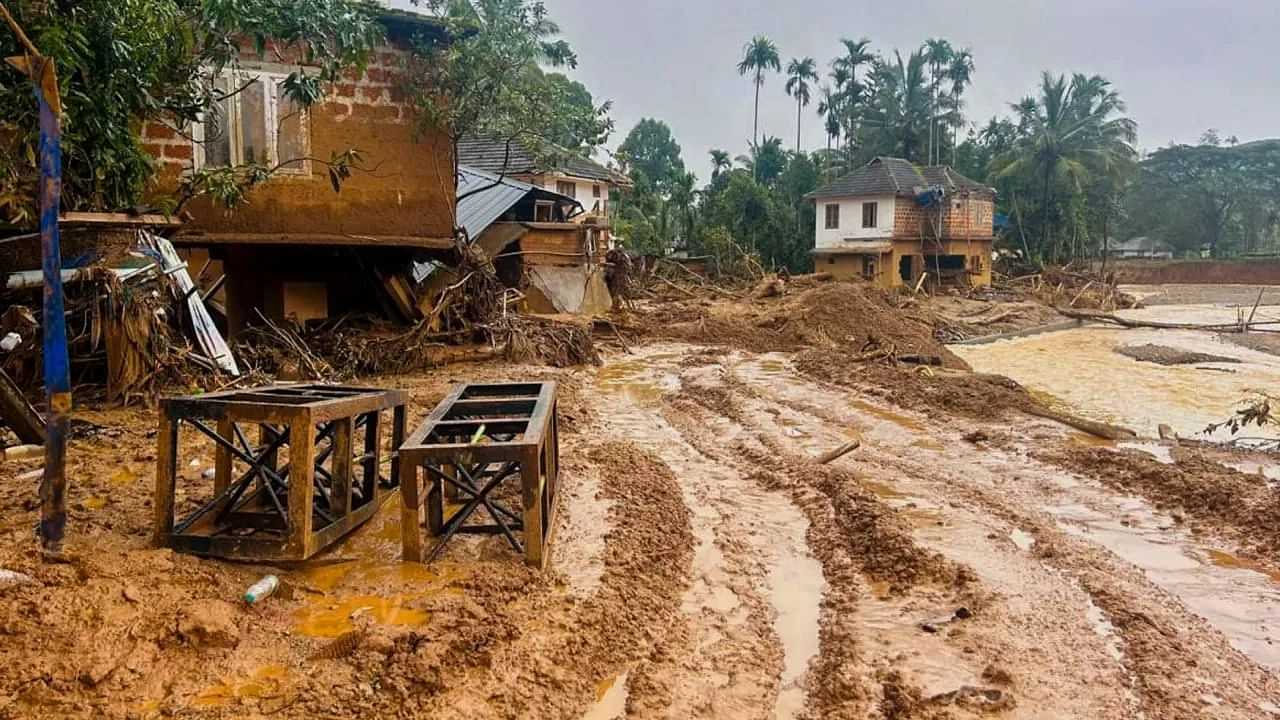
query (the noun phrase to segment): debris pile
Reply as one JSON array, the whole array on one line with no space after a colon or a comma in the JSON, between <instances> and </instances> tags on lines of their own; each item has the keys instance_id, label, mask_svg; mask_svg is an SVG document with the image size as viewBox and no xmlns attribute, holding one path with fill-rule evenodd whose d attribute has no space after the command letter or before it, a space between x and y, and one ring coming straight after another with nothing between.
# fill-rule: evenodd
<instances>
[{"instance_id":1,"label":"debris pile","mask_svg":"<svg viewBox=\"0 0 1280 720\"><path fill-rule=\"evenodd\" d=\"M1038 272L1002 279L999 284L1000 288L1025 291L1043 303L1053 307L1090 309L1108 311L1140 307L1138 299L1119 290L1115 272L1108 273L1104 276L1087 268L1069 267L1048 267Z\"/></svg>"},{"instance_id":2,"label":"debris pile","mask_svg":"<svg viewBox=\"0 0 1280 720\"><path fill-rule=\"evenodd\" d=\"M212 320L184 265L167 239L139 231L131 252L124 259L63 271L68 346L73 382L78 392L125 404L153 399L162 388L172 386L196 387L206 381L238 374L238 366ZM0 300L1 369L30 397L39 394L43 361L41 343L43 278L37 270L9 273Z\"/></svg>"}]
</instances>

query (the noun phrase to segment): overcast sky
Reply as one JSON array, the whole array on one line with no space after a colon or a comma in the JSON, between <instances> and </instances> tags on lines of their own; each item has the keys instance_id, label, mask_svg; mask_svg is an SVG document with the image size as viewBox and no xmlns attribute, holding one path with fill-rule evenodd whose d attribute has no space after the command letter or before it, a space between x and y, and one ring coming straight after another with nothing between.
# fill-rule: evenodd
<instances>
[{"instance_id":1,"label":"overcast sky","mask_svg":"<svg viewBox=\"0 0 1280 720\"><path fill-rule=\"evenodd\" d=\"M983 121L1034 89L1040 71L1100 73L1113 81L1140 126L1140 145L1147 150L1173 141L1194 142L1208 127L1244 140L1280 136L1280 0L1018 0L1009 2L934 0L792 0L788 3L765 0L545 0L552 16L580 57L579 69L571 73L599 99L613 99L617 131L609 146L615 146L641 117L655 117L668 122L682 147L686 164L704 180L709 176L708 149L719 146L736 155L745 151L752 127L752 85L735 71L744 44L753 34L766 33L779 47L784 66L791 57L813 56L824 70L839 50L839 37L869 37L877 51L910 50L931 36L973 49L977 71L966 97L970 121ZM795 144L795 106L784 93L782 76L769 77L761 95L761 129ZM805 149L826 146L814 101L803 116Z\"/></svg>"}]
</instances>

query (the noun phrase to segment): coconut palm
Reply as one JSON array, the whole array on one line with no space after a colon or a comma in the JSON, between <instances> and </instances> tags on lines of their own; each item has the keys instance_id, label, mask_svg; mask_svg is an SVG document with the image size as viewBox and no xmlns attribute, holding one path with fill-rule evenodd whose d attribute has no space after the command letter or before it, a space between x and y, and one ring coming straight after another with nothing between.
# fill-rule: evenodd
<instances>
[{"instance_id":1,"label":"coconut palm","mask_svg":"<svg viewBox=\"0 0 1280 720\"><path fill-rule=\"evenodd\" d=\"M1109 82L1100 76L1074 75L1071 80L1045 72L1042 77L1038 98L1026 98L1010 107L1018 114L1020 137L1013 148L995 159L992 168L997 179L1017 179L1023 186L1037 188L1041 193L1039 257L1051 247L1052 209L1060 203L1055 202L1055 192L1066 196L1066 201L1080 194L1088 183L1096 179L1124 176L1136 163L1136 123L1123 115L1125 104Z\"/></svg>"},{"instance_id":2,"label":"coconut palm","mask_svg":"<svg viewBox=\"0 0 1280 720\"><path fill-rule=\"evenodd\" d=\"M802 60L792 59L789 63L787 68L788 80L785 86L785 90L788 96L796 98L797 105L797 129L796 152L801 152L801 115L803 107L807 106L811 101L810 87L809 83L818 79L816 68L816 62L812 57L807 57Z\"/></svg>"},{"instance_id":3,"label":"coconut palm","mask_svg":"<svg viewBox=\"0 0 1280 720\"><path fill-rule=\"evenodd\" d=\"M871 132L871 145L877 153L892 155L924 164L928 159L920 153L927 148L931 108L931 101L926 73L926 58L923 51L916 51L905 59L896 51L893 60L878 60L874 62L868 80L868 104L859 121Z\"/></svg>"},{"instance_id":4,"label":"coconut palm","mask_svg":"<svg viewBox=\"0 0 1280 720\"><path fill-rule=\"evenodd\" d=\"M744 46L743 57L737 66L738 71L741 76L753 75L753 80L755 88L755 106L752 145L757 142L758 136L759 100L760 89L764 81L764 73L768 71L781 72L781 63L777 46L765 36L759 34Z\"/></svg>"},{"instance_id":5,"label":"coconut palm","mask_svg":"<svg viewBox=\"0 0 1280 720\"><path fill-rule=\"evenodd\" d=\"M728 152L720 149L713 149L708 152L711 158L713 168L712 175L713 180L718 177L721 173L730 169L732 165L731 159Z\"/></svg>"},{"instance_id":6,"label":"coconut palm","mask_svg":"<svg viewBox=\"0 0 1280 720\"><path fill-rule=\"evenodd\" d=\"M749 154L739 155L734 159L751 173L761 184L769 185L786 169L788 154L783 148L781 138L766 135L759 144L752 144Z\"/></svg>"}]
</instances>

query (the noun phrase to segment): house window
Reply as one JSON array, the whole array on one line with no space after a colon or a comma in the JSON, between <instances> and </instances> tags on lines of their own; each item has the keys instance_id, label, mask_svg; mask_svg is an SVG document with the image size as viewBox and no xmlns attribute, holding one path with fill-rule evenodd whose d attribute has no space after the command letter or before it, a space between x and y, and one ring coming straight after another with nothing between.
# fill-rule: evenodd
<instances>
[{"instance_id":1,"label":"house window","mask_svg":"<svg viewBox=\"0 0 1280 720\"><path fill-rule=\"evenodd\" d=\"M553 222L554 212L554 203L549 201L537 201L535 205L534 222Z\"/></svg>"},{"instance_id":2,"label":"house window","mask_svg":"<svg viewBox=\"0 0 1280 720\"><path fill-rule=\"evenodd\" d=\"M601 198L601 187L598 183L593 186L593 198Z\"/></svg>"},{"instance_id":3,"label":"house window","mask_svg":"<svg viewBox=\"0 0 1280 720\"><path fill-rule=\"evenodd\" d=\"M875 278L876 272L876 261L873 257L865 256L863 258L863 277L869 280Z\"/></svg>"},{"instance_id":4,"label":"house window","mask_svg":"<svg viewBox=\"0 0 1280 720\"><path fill-rule=\"evenodd\" d=\"M827 204L825 207L825 228L829 230L839 228L840 205L836 204Z\"/></svg>"},{"instance_id":5,"label":"house window","mask_svg":"<svg viewBox=\"0 0 1280 720\"><path fill-rule=\"evenodd\" d=\"M306 111L287 96L283 85L288 74L257 70L243 71L228 72L216 79L214 88L224 95L194 128L195 148L195 163L197 168L234 166L252 162L272 166L280 165L279 173L310 174L308 156L310 148Z\"/></svg>"},{"instance_id":6,"label":"house window","mask_svg":"<svg viewBox=\"0 0 1280 720\"><path fill-rule=\"evenodd\" d=\"M576 183L563 181L558 181L556 184L556 190L559 194L576 199Z\"/></svg>"},{"instance_id":7,"label":"house window","mask_svg":"<svg viewBox=\"0 0 1280 720\"><path fill-rule=\"evenodd\" d=\"M864 229L877 228L877 223L878 203L874 202L862 203L862 226Z\"/></svg>"}]
</instances>

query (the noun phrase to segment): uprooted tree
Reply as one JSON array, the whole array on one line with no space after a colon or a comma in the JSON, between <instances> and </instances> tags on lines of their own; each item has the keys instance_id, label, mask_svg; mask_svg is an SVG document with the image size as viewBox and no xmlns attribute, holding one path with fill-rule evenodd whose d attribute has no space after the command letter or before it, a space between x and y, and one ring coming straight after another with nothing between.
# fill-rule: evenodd
<instances>
[{"instance_id":1,"label":"uprooted tree","mask_svg":"<svg viewBox=\"0 0 1280 720\"><path fill-rule=\"evenodd\" d=\"M138 129L147 121L166 122L187 133L195 122L213 117L219 104L242 89L219 79L234 76L243 56L255 56L296 67L283 84L287 97L302 108L323 100L328 85L349 68L362 66L370 50L384 37L377 5L356 0L90 0L70 4L20 0L7 6L41 51L56 62L65 118L63 137L63 207L67 210L109 211L136 208L145 201L157 168L142 146ZM34 222L38 130L28 80L9 67L0 68L0 221L23 227ZM238 166L205 170L188 175L177 197L160 199L159 208L170 211L184 198L206 193L231 206L243 200L246 189L270 177L275 168L253 160ZM341 178L359 155L349 153L323 161ZM22 54L12 38L0 36L0 57Z\"/></svg>"}]
</instances>

